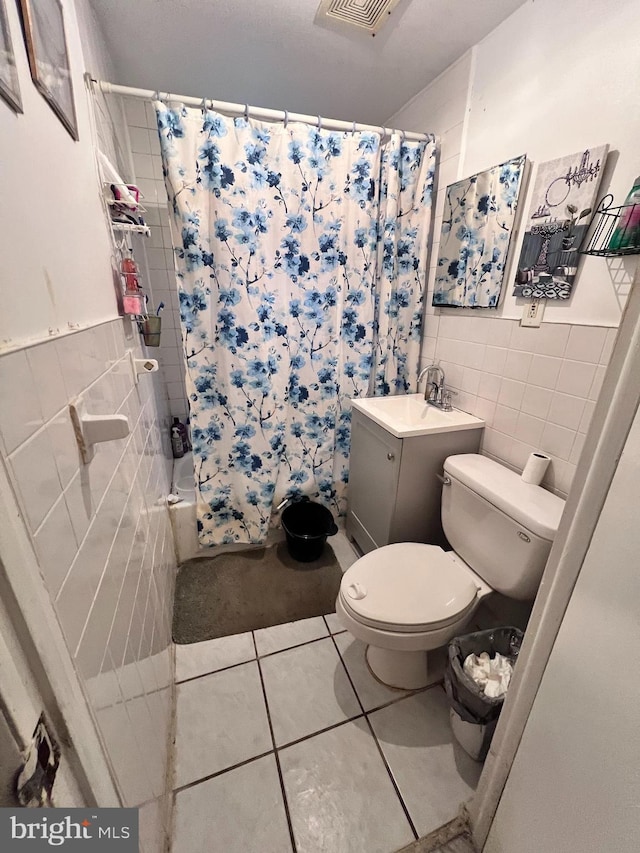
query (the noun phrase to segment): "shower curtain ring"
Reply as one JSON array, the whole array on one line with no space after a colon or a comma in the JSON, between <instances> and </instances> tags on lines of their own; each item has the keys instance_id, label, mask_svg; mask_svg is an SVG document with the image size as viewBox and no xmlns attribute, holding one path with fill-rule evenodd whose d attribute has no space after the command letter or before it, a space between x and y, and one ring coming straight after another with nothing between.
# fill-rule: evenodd
<instances>
[{"instance_id":1,"label":"shower curtain ring","mask_svg":"<svg viewBox=\"0 0 640 853\"><path fill-rule=\"evenodd\" d=\"M249 105L247 104L245 104L244 114L244 118L247 123L249 120Z\"/></svg>"},{"instance_id":2,"label":"shower curtain ring","mask_svg":"<svg viewBox=\"0 0 640 853\"><path fill-rule=\"evenodd\" d=\"M352 134L355 134L356 132L356 121L354 120L352 124Z\"/></svg>"},{"instance_id":3,"label":"shower curtain ring","mask_svg":"<svg viewBox=\"0 0 640 853\"><path fill-rule=\"evenodd\" d=\"M289 119L289 115L287 110L285 108L284 112L283 125L286 128L288 125Z\"/></svg>"},{"instance_id":4,"label":"shower curtain ring","mask_svg":"<svg viewBox=\"0 0 640 853\"><path fill-rule=\"evenodd\" d=\"M318 115L317 129L320 131L322 128L322 119L320 115Z\"/></svg>"},{"instance_id":5,"label":"shower curtain ring","mask_svg":"<svg viewBox=\"0 0 640 853\"><path fill-rule=\"evenodd\" d=\"M203 112L203 113L207 111L207 101L206 97L203 97L202 102L201 108Z\"/></svg>"}]
</instances>

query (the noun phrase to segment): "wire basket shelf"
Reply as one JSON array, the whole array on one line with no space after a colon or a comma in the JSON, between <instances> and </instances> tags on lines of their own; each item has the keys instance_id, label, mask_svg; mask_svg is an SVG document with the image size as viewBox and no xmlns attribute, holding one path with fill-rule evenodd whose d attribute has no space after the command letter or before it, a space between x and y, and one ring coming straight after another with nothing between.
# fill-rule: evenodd
<instances>
[{"instance_id":1,"label":"wire basket shelf","mask_svg":"<svg viewBox=\"0 0 640 853\"><path fill-rule=\"evenodd\" d=\"M581 250L582 254L604 257L615 257L629 255L640 254L640 204L630 204L618 206L612 206L613 197L610 193L601 200L595 213L593 221L593 228L587 244Z\"/></svg>"}]
</instances>

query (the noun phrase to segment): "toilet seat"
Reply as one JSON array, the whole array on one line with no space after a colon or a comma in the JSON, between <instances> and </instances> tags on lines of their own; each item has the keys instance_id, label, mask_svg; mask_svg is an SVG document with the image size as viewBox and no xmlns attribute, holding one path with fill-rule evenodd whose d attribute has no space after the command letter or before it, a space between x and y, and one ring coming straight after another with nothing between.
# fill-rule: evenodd
<instances>
[{"instance_id":1,"label":"toilet seat","mask_svg":"<svg viewBox=\"0 0 640 853\"><path fill-rule=\"evenodd\" d=\"M397 543L374 550L356 561L343 576L340 588L340 601L345 610L357 621L372 628L403 633L415 633L438 630L459 621L475 605L480 587L472 572L437 546L414 543Z\"/></svg>"}]
</instances>

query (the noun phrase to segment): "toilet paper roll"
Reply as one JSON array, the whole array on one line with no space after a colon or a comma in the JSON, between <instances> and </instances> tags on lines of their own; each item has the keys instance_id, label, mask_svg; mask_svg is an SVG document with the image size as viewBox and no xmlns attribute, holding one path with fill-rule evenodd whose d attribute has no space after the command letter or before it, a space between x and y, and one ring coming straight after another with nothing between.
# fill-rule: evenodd
<instances>
[{"instance_id":1,"label":"toilet paper roll","mask_svg":"<svg viewBox=\"0 0 640 853\"><path fill-rule=\"evenodd\" d=\"M543 479L549 464L551 460L550 457L542 453L534 452L530 454L521 476L523 481L529 484L540 485Z\"/></svg>"}]
</instances>

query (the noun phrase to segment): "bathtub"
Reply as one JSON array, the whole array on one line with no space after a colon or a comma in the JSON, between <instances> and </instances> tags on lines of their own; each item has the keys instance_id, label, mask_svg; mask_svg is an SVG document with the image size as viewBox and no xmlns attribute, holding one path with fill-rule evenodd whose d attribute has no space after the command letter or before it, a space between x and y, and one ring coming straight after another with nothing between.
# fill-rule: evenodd
<instances>
[{"instance_id":1,"label":"bathtub","mask_svg":"<svg viewBox=\"0 0 640 853\"><path fill-rule=\"evenodd\" d=\"M192 452L179 459L173 459L172 494L180 498L179 502L168 505L174 539L174 543L178 565L189 559L199 556L216 556L217 554L254 549L275 544L285 539L284 534L279 524L279 516L274 516L273 520L276 526L271 528L263 545L251 545L244 543L204 547L200 547L197 530L196 493L195 489Z\"/></svg>"},{"instance_id":2,"label":"bathtub","mask_svg":"<svg viewBox=\"0 0 640 853\"><path fill-rule=\"evenodd\" d=\"M188 453L179 459L174 459L172 483L172 493L181 499L178 503L170 505L169 509L174 539L177 560L179 564L202 553L199 546L197 531L196 500L192 453Z\"/></svg>"}]
</instances>

